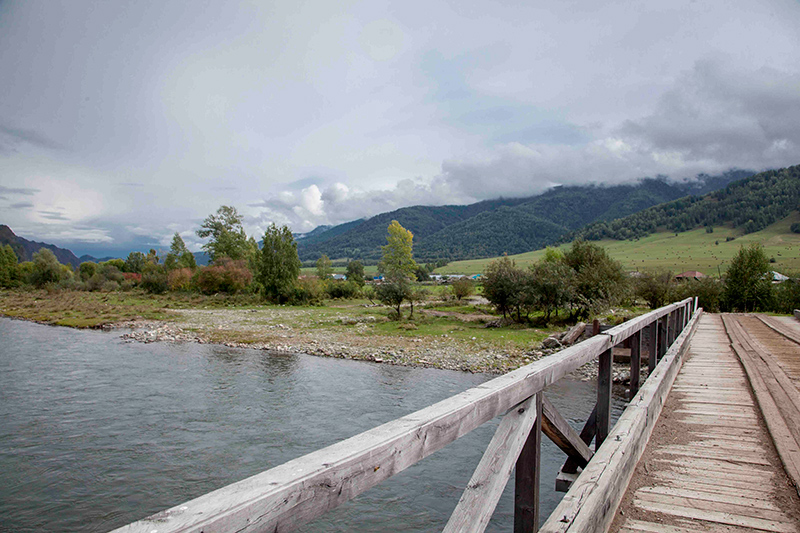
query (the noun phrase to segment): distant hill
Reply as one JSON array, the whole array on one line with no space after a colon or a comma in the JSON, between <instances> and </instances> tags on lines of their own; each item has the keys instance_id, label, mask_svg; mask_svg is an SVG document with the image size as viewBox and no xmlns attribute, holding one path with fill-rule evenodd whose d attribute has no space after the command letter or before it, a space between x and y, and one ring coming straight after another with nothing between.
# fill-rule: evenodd
<instances>
[{"instance_id":1,"label":"distant hill","mask_svg":"<svg viewBox=\"0 0 800 533\"><path fill-rule=\"evenodd\" d=\"M381 258L381 246L385 244L387 227L394 219L414 234L414 254L417 261L454 260L521 253L555 243L571 232L597 220L611 220L629 215L650 207L702 191L723 187L732 181L754 174L745 170L733 170L719 176L702 175L691 181L671 182L663 178L641 180L632 184L612 186L581 186L557 187L535 197L486 201L464 206L417 206L400 209L364 220L353 221L318 232L314 231L298 241L298 252L302 261L314 261L323 253L333 259L352 258L374 263Z\"/></svg>"},{"instance_id":2,"label":"distant hill","mask_svg":"<svg viewBox=\"0 0 800 533\"><path fill-rule=\"evenodd\" d=\"M576 232L567 236L566 240L582 239L591 240L611 239L620 240L642 238L661 230L679 233L701 227L726 226L739 229L745 234L759 231L783 219L800 208L800 165L783 169L766 171L728 184L725 188L700 196L689 196L645 209L635 214L614 220L597 221Z\"/></svg>"},{"instance_id":3,"label":"distant hill","mask_svg":"<svg viewBox=\"0 0 800 533\"><path fill-rule=\"evenodd\" d=\"M81 261L74 253L67 249L61 248L51 244L27 240L14 234L10 227L6 225L0 225L0 245L10 245L17 256L20 262L32 260L32 256L42 248L46 248L52 251L60 263L65 264L69 264L75 267L79 266Z\"/></svg>"}]
</instances>

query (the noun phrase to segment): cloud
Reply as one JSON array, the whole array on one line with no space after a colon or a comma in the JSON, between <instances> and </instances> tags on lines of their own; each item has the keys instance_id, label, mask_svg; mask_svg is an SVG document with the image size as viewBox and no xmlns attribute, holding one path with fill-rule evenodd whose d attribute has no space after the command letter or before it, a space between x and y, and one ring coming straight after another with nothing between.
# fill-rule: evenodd
<instances>
[{"instance_id":1,"label":"cloud","mask_svg":"<svg viewBox=\"0 0 800 533\"><path fill-rule=\"evenodd\" d=\"M70 220L69 217L65 216L62 212L56 211L38 211L39 216L46 219L51 220L61 220L65 221Z\"/></svg>"},{"instance_id":2,"label":"cloud","mask_svg":"<svg viewBox=\"0 0 800 533\"><path fill-rule=\"evenodd\" d=\"M0 151L13 152L17 151L21 144L26 144L30 146L52 150L64 150L63 146L44 135L34 130L21 128L0 124Z\"/></svg>"},{"instance_id":3,"label":"cloud","mask_svg":"<svg viewBox=\"0 0 800 533\"><path fill-rule=\"evenodd\" d=\"M24 195L31 196L35 194L41 190L33 188L11 188L0 185L0 193L5 194Z\"/></svg>"},{"instance_id":4,"label":"cloud","mask_svg":"<svg viewBox=\"0 0 800 533\"><path fill-rule=\"evenodd\" d=\"M22 209L33 208L35 204L28 202L18 202L20 203L15 203L8 206L9 208L14 209Z\"/></svg>"}]
</instances>

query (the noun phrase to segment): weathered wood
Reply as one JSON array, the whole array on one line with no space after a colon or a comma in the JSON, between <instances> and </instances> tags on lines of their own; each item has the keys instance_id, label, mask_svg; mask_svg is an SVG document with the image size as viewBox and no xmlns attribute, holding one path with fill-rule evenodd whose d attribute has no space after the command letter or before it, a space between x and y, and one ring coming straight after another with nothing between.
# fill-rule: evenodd
<instances>
[{"instance_id":1,"label":"weathered wood","mask_svg":"<svg viewBox=\"0 0 800 533\"><path fill-rule=\"evenodd\" d=\"M538 414L534 425L517 460L515 474L515 495L514 528L515 533L537 531L539 520L541 442L543 414L543 395L540 391L536 396L536 409Z\"/></svg>"},{"instance_id":2,"label":"weathered wood","mask_svg":"<svg viewBox=\"0 0 800 533\"><path fill-rule=\"evenodd\" d=\"M642 335L640 330L631 337L631 350L630 373L630 383L629 387L630 391L630 398L633 398L639 390L641 363L641 343Z\"/></svg>"},{"instance_id":3,"label":"weathered wood","mask_svg":"<svg viewBox=\"0 0 800 533\"><path fill-rule=\"evenodd\" d=\"M653 322L648 326L649 334L648 359L648 375L652 374L656 367L657 363L658 337L658 326L657 322Z\"/></svg>"},{"instance_id":4,"label":"weathered wood","mask_svg":"<svg viewBox=\"0 0 800 533\"><path fill-rule=\"evenodd\" d=\"M582 322L578 322L575 326L571 327L561 340L561 343L566 346L572 345L574 343L584 334L586 327L586 323Z\"/></svg>"},{"instance_id":5,"label":"weathered wood","mask_svg":"<svg viewBox=\"0 0 800 533\"><path fill-rule=\"evenodd\" d=\"M448 532L482 532L487 525L516 463L521 451L537 421L537 403L535 395L510 410L503 418L449 520L443 531Z\"/></svg>"},{"instance_id":6,"label":"weathered wood","mask_svg":"<svg viewBox=\"0 0 800 533\"><path fill-rule=\"evenodd\" d=\"M569 424L546 397L543 397L543 408L542 429L543 433L565 453L576 462L578 466L584 467L592 457L593 453L586 443L582 440L580 436Z\"/></svg>"},{"instance_id":7,"label":"weathered wood","mask_svg":"<svg viewBox=\"0 0 800 533\"><path fill-rule=\"evenodd\" d=\"M731 341L731 346L741 362L744 368L781 461L800 495L800 429L800 415L794 395L799 394L786 377L786 387L781 386L774 373L783 372L777 366L770 368L764 357L760 355L750 342L749 338L741 325L730 315L723 315L722 320ZM790 388L792 392L788 394L785 388Z\"/></svg>"},{"instance_id":8,"label":"weathered wood","mask_svg":"<svg viewBox=\"0 0 800 533\"><path fill-rule=\"evenodd\" d=\"M536 393L610 348L608 336L599 335L424 409L251 477L119 529L119 531L153 531L155 523L159 532L192 530L287 531L309 521L412 465Z\"/></svg>"},{"instance_id":9,"label":"weathered wood","mask_svg":"<svg viewBox=\"0 0 800 533\"><path fill-rule=\"evenodd\" d=\"M591 443L595 436L596 432L597 408L597 404L595 404L593 409L583 427L580 433L579 437L587 446ZM571 458L568 458L561 471L568 474L575 474L579 465L578 461Z\"/></svg>"},{"instance_id":10,"label":"weathered wood","mask_svg":"<svg viewBox=\"0 0 800 533\"><path fill-rule=\"evenodd\" d=\"M659 364L620 418L609 437L596 452L592 460L542 527L539 532L605 532L610 525L633 472L656 422L664 401L679 370L691 336L702 313L698 311Z\"/></svg>"},{"instance_id":11,"label":"weathered wood","mask_svg":"<svg viewBox=\"0 0 800 533\"><path fill-rule=\"evenodd\" d=\"M666 353L668 344L667 339L667 321L666 317L662 317L658 322L658 342L657 361L659 361L664 355Z\"/></svg>"},{"instance_id":12,"label":"weathered wood","mask_svg":"<svg viewBox=\"0 0 800 533\"><path fill-rule=\"evenodd\" d=\"M690 299L687 299L680 302L668 305L635 318L605 331L604 334L610 336L614 345L620 343L651 323L656 319L661 318L681 307L689 303Z\"/></svg>"},{"instance_id":13,"label":"weathered wood","mask_svg":"<svg viewBox=\"0 0 800 533\"><path fill-rule=\"evenodd\" d=\"M610 349L600 354L599 359L597 389L597 417L595 443L595 449L598 449L606 438L608 434L610 426L612 386L612 349Z\"/></svg>"},{"instance_id":14,"label":"weathered wood","mask_svg":"<svg viewBox=\"0 0 800 533\"><path fill-rule=\"evenodd\" d=\"M796 533L795 524L760 518L750 517L713 509L701 509L648 500L640 500L638 506L647 511L658 512L695 520L700 520L756 529L780 533Z\"/></svg>"}]
</instances>

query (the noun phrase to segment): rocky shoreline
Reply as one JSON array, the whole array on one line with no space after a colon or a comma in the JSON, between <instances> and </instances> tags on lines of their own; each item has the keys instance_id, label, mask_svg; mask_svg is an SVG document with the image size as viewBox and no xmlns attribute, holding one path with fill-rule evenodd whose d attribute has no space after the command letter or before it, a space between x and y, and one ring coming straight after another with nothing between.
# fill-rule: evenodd
<instances>
[{"instance_id":1,"label":"rocky shoreline","mask_svg":"<svg viewBox=\"0 0 800 533\"><path fill-rule=\"evenodd\" d=\"M466 342L446 336L430 338L367 335L375 321L374 317L340 317L338 321L348 321L353 327L343 332L341 328L298 328L278 322L275 316L268 317L270 323L265 323L263 312L251 310L181 310L181 322L136 322L113 324L113 328L132 328L120 336L124 341L148 343L156 342L213 344L236 348L247 348L282 353L295 353L396 365L433 368L480 373L503 374L556 352L562 347L557 343L546 343L551 347L535 346L527 350L517 349L500 352L497 348L474 339ZM590 362L572 373L573 378L584 380L596 379L598 363ZM614 364L614 383L627 383L629 379L628 365ZM248 337L246 341L236 339L242 336Z\"/></svg>"}]
</instances>

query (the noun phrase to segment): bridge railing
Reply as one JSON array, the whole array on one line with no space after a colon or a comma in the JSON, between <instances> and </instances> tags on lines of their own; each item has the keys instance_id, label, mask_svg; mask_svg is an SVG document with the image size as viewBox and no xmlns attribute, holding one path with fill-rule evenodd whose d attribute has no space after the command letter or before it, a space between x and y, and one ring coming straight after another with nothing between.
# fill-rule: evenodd
<instances>
[{"instance_id":1,"label":"bridge railing","mask_svg":"<svg viewBox=\"0 0 800 533\"><path fill-rule=\"evenodd\" d=\"M314 519L412 465L499 415L504 416L444 531L483 531L515 466L515 531L536 531L539 520L539 471L541 437L546 434L568 457L562 470L568 473L587 466L594 453L589 446L594 438L596 451L608 437L611 411L612 349L627 339L631 347L631 394L637 394L643 333L648 333L648 362L651 373L672 343L686 327L698 303L690 298L652 311L563 350L428 407L355 436L118 529L119 532L143 532L290 531ZM574 431L541 391L577 368L599 358L597 403L581 433Z\"/></svg>"}]
</instances>

